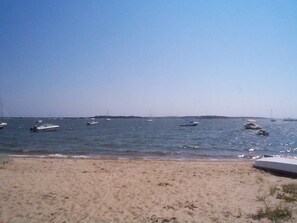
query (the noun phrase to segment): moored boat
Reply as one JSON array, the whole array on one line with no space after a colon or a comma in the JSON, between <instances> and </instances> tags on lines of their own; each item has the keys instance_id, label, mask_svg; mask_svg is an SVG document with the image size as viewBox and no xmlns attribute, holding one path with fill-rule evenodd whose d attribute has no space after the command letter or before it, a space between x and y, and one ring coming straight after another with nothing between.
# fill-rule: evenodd
<instances>
[{"instance_id":1,"label":"moored boat","mask_svg":"<svg viewBox=\"0 0 297 223\"><path fill-rule=\"evenodd\" d=\"M261 129L257 131L257 135L268 136L269 134L269 132L264 129Z\"/></svg>"},{"instance_id":2,"label":"moored boat","mask_svg":"<svg viewBox=\"0 0 297 223\"><path fill-rule=\"evenodd\" d=\"M87 122L87 125L94 125L99 123L97 122L92 120L92 121Z\"/></svg>"},{"instance_id":3,"label":"moored boat","mask_svg":"<svg viewBox=\"0 0 297 223\"><path fill-rule=\"evenodd\" d=\"M246 129L253 130L257 130L263 128L258 124L257 124L256 120L249 119L244 125L245 130Z\"/></svg>"},{"instance_id":4,"label":"moored boat","mask_svg":"<svg viewBox=\"0 0 297 223\"><path fill-rule=\"evenodd\" d=\"M35 126L31 128L30 127L30 131L34 132L45 131L54 131L58 130L60 126L58 125L48 124L44 124L39 126Z\"/></svg>"},{"instance_id":5,"label":"moored boat","mask_svg":"<svg viewBox=\"0 0 297 223\"><path fill-rule=\"evenodd\" d=\"M196 126L200 123L199 122L193 121L187 121L184 123L179 125L183 127L186 126L191 127Z\"/></svg>"},{"instance_id":6,"label":"moored boat","mask_svg":"<svg viewBox=\"0 0 297 223\"><path fill-rule=\"evenodd\" d=\"M1 122L0 125L0 129L2 129L7 126L7 123L3 122Z\"/></svg>"},{"instance_id":7,"label":"moored boat","mask_svg":"<svg viewBox=\"0 0 297 223\"><path fill-rule=\"evenodd\" d=\"M285 118L284 121L289 121L287 122L293 121L297 121L297 119L291 118Z\"/></svg>"}]
</instances>

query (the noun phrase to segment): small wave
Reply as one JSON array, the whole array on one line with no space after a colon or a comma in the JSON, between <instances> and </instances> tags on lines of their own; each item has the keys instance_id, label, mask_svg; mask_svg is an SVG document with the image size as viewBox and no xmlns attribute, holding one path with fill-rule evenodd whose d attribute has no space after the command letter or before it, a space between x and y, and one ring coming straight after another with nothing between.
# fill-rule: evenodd
<instances>
[{"instance_id":1,"label":"small wave","mask_svg":"<svg viewBox=\"0 0 297 223\"><path fill-rule=\"evenodd\" d=\"M80 159L97 158L101 158L98 156L92 156L76 155L70 155L56 154L40 155L19 155L13 154L15 155L10 155L8 156L14 157L18 157L23 158L21 157L27 158L25 157L40 158L69 158Z\"/></svg>"},{"instance_id":2,"label":"small wave","mask_svg":"<svg viewBox=\"0 0 297 223\"><path fill-rule=\"evenodd\" d=\"M198 145L182 145L184 146L179 146L179 148L184 149L198 149L201 147Z\"/></svg>"},{"instance_id":3,"label":"small wave","mask_svg":"<svg viewBox=\"0 0 297 223\"><path fill-rule=\"evenodd\" d=\"M67 155L57 154L49 154L48 157L59 158L67 158L68 156Z\"/></svg>"},{"instance_id":4,"label":"small wave","mask_svg":"<svg viewBox=\"0 0 297 223\"><path fill-rule=\"evenodd\" d=\"M86 159L91 158L91 156L81 155L74 155L70 157L75 158L81 159L79 158Z\"/></svg>"},{"instance_id":5,"label":"small wave","mask_svg":"<svg viewBox=\"0 0 297 223\"><path fill-rule=\"evenodd\" d=\"M242 154L237 156L239 157L237 158L248 159L254 159L252 160L257 159L262 157L264 156L256 155L246 154Z\"/></svg>"},{"instance_id":6,"label":"small wave","mask_svg":"<svg viewBox=\"0 0 297 223\"><path fill-rule=\"evenodd\" d=\"M239 157L237 158L249 159L253 159L253 160L265 157L282 157L289 158L293 158L297 159L297 156L285 155L256 155L246 154L242 154L237 156Z\"/></svg>"},{"instance_id":7,"label":"small wave","mask_svg":"<svg viewBox=\"0 0 297 223\"><path fill-rule=\"evenodd\" d=\"M281 150L280 153L286 153L297 152L297 148L287 148L289 149Z\"/></svg>"}]
</instances>

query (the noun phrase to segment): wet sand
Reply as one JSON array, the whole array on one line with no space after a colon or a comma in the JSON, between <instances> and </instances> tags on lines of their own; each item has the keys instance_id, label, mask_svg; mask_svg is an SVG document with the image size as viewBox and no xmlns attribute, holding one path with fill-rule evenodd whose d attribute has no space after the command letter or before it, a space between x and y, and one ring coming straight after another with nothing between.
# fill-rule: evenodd
<instances>
[{"instance_id":1,"label":"wet sand","mask_svg":"<svg viewBox=\"0 0 297 223\"><path fill-rule=\"evenodd\" d=\"M110 160L39 158L14 158L0 167L0 222L111 222L258 222L251 217L264 204L259 201L259 197L269 193L269 189L273 186L280 188L284 184L296 182L296 179L278 176L253 168L251 161L242 162L236 161L172 161L150 160ZM289 221L296 222L297 208L293 207L293 218ZM277 199L269 198L271 204L281 202ZM260 222L269 222L266 218Z\"/></svg>"}]
</instances>

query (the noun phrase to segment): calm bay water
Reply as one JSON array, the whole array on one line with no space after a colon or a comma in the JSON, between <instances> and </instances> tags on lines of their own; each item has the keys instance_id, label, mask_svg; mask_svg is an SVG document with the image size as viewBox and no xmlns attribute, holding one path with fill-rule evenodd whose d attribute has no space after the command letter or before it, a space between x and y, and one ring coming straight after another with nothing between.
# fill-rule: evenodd
<instances>
[{"instance_id":1,"label":"calm bay water","mask_svg":"<svg viewBox=\"0 0 297 223\"><path fill-rule=\"evenodd\" d=\"M28 130L35 125L35 119L29 118L8 118L3 121L9 123L7 127L0 130L0 154L27 156L55 156L113 158L142 159L150 158L167 159L250 159L265 155L271 155L292 156L297 158L297 122L286 122L279 120L271 123L269 119L258 119L257 122L271 134L268 137L256 135L256 131L248 130L243 129L244 120L238 118L218 119L196 119L201 124L195 127L179 127L185 120L180 118L156 118L151 122L147 122L146 119L113 119L109 121L102 119L97 119L98 125L86 126L87 119L49 119L43 118L43 123L60 124L60 130L53 132L41 132L33 133Z\"/></svg>"}]
</instances>

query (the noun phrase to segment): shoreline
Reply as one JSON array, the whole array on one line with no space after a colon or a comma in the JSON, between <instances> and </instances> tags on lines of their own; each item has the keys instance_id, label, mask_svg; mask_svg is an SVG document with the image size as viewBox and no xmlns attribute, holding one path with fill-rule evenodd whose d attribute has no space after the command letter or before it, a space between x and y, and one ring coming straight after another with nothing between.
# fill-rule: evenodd
<instances>
[{"instance_id":1,"label":"shoreline","mask_svg":"<svg viewBox=\"0 0 297 223\"><path fill-rule=\"evenodd\" d=\"M5 156L13 158L33 158L40 159L38 158L45 159L70 159L101 160L132 160L130 161L137 160L150 160L155 161L153 160L166 161L186 161L184 162L191 161L204 162L211 161L209 162L216 161L245 162L251 162L255 161L256 158L251 159L247 158L239 158L241 157L233 158L195 158L191 159L187 158L166 158L144 157L127 157L105 156L99 156L93 155L95 156L81 155L64 155L60 154L38 155L28 155L8 154L0 154L0 156Z\"/></svg>"},{"instance_id":2,"label":"shoreline","mask_svg":"<svg viewBox=\"0 0 297 223\"><path fill-rule=\"evenodd\" d=\"M253 161L213 161L205 160L201 161L153 160L116 160L94 159L52 158L20 158L12 157L8 162L0 168L0 222L259 222L251 217L263 205L256 197L269 193L269 189L273 186L280 188L285 184L296 182L294 179L278 176L253 168ZM297 215L297 207L293 207L293 218L287 222L295 222ZM278 199L269 196L269 202L273 205L279 203ZM264 218L262 222L268 222Z\"/></svg>"}]
</instances>

